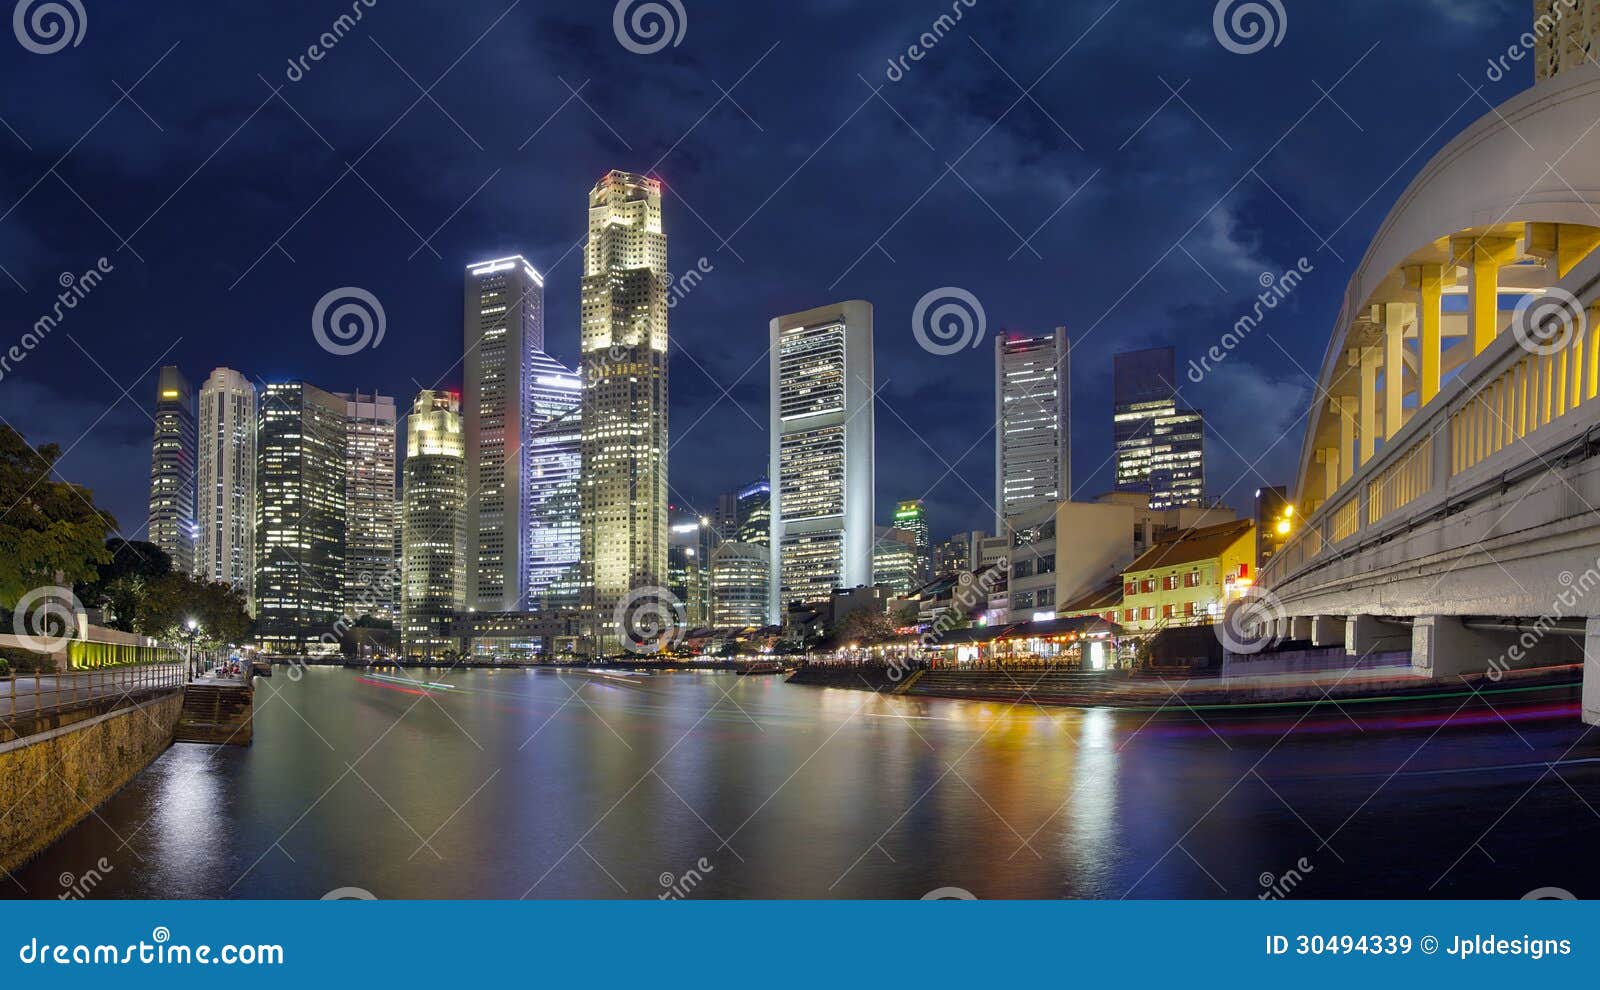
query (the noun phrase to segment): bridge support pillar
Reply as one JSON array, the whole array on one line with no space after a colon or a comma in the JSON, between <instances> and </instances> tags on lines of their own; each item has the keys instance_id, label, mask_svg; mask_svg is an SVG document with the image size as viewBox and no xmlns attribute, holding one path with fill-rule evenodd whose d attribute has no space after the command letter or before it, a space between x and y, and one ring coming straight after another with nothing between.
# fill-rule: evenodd
<instances>
[{"instance_id":1,"label":"bridge support pillar","mask_svg":"<svg viewBox=\"0 0 1600 990\"><path fill-rule=\"evenodd\" d=\"M1337 616L1319 615L1310 618L1311 628L1310 638L1314 647L1328 647L1345 645L1345 624L1342 618Z\"/></svg>"},{"instance_id":2,"label":"bridge support pillar","mask_svg":"<svg viewBox=\"0 0 1600 990\"><path fill-rule=\"evenodd\" d=\"M1600 725L1600 617L1589 617L1586 622L1584 642L1584 663L1582 685L1582 722L1591 725Z\"/></svg>"},{"instance_id":3,"label":"bridge support pillar","mask_svg":"<svg viewBox=\"0 0 1600 990\"><path fill-rule=\"evenodd\" d=\"M1313 625L1314 621L1312 617L1294 617L1289 620L1290 624L1289 638L1298 641L1310 641L1313 637Z\"/></svg>"},{"instance_id":4,"label":"bridge support pillar","mask_svg":"<svg viewBox=\"0 0 1600 990\"><path fill-rule=\"evenodd\" d=\"M1454 678L1463 674L1488 672L1507 647L1507 638L1470 629L1455 615L1418 616L1413 624L1412 653L1412 667L1415 672L1428 675L1435 679Z\"/></svg>"},{"instance_id":5,"label":"bridge support pillar","mask_svg":"<svg viewBox=\"0 0 1600 990\"><path fill-rule=\"evenodd\" d=\"M1347 618L1344 641L1347 656L1364 656L1374 653L1404 649L1410 645L1410 631L1400 624L1369 615L1352 615Z\"/></svg>"}]
</instances>

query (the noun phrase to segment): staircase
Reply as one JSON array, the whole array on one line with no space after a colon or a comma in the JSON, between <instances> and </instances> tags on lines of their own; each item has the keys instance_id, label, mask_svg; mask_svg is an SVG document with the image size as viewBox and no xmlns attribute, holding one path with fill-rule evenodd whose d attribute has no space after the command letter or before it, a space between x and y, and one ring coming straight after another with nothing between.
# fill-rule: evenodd
<instances>
[{"instance_id":1,"label":"staircase","mask_svg":"<svg viewBox=\"0 0 1600 990\"><path fill-rule=\"evenodd\" d=\"M213 744L251 745L252 736L253 690L248 686L208 685L191 683L185 686L183 705L174 736L174 741Z\"/></svg>"}]
</instances>

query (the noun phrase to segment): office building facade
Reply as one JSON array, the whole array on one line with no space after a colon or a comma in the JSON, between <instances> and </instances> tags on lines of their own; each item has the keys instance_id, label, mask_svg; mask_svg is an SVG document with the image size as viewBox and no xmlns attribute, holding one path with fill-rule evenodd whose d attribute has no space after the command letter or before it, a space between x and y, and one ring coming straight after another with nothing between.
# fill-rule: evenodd
<instances>
[{"instance_id":1,"label":"office building facade","mask_svg":"<svg viewBox=\"0 0 1600 990\"><path fill-rule=\"evenodd\" d=\"M528 611L578 608L581 594L581 560L580 484L582 460L581 380L578 374L541 351L534 355L530 381L533 427L528 437L527 512L530 528L525 541L527 553L525 584Z\"/></svg>"},{"instance_id":2,"label":"office building facade","mask_svg":"<svg viewBox=\"0 0 1600 990\"><path fill-rule=\"evenodd\" d=\"M712 554L710 570L711 600L711 624L718 628L760 627L767 624L770 593L769 585L770 555L767 545L725 540Z\"/></svg>"},{"instance_id":3,"label":"office building facade","mask_svg":"<svg viewBox=\"0 0 1600 990\"><path fill-rule=\"evenodd\" d=\"M1114 359L1114 407L1115 491L1150 495L1150 508L1158 510L1185 506L1198 507L1204 503L1204 420L1201 412L1179 406L1177 393L1174 350L1169 347L1117 354Z\"/></svg>"},{"instance_id":4,"label":"office building facade","mask_svg":"<svg viewBox=\"0 0 1600 990\"><path fill-rule=\"evenodd\" d=\"M290 654L335 653L340 628L354 621L343 614L346 528L346 403L343 398L302 382L268 384L261 398L257 437L256 580L258 640L264 652Z\"/></svg>"},{"instance_id":5,"label":"office building facade","mask_svg":"<svg viewBox=\"0 0 1600 990\"><path fill-rule=\"evenodd\" d=\"M162 366L158 375L155 407L147 530L148 540L168 554L174 570L190 573L194 571L196 451L196 428L191 385L176 366Z\"/></svg>"},{"instance_id":6,"label":"office building facade","mask_svg":"<svg viewBox=\"0 0 1600 990\"><path fill-rule=\"evenodd\" d=\"M1071 497L1070 350L1064 327L1058 327L1049 335L1032 337L1002 333L995 341L995 492L996 532L1005 532L1005 517Z\"/></svg>"},{"instance_id":7,"label":"office building facade","mask_svg":"<svg viewBox=\"0 0 1600 990\"><path fill-rule=\"evenodd\" d=\"M668 542L667 322L667 240L663 225L660 182L615 170L600 180L589 194L589 230L581 288L582 425L581 510L581 559L587 651L603 655L620 652L624 644L614 614L633 589L662 587L666 579Z\"/></svg>"},{"instance_id":8,"label":"office building facade","mask_svg":"<svg viewBox=\"0 0 1600 990\"><path fill-rule=\"evenodd\" d=\"M396 558L397 540L396 436L397 414L394 397L357 392L338 396L346 402L346 549L344 585L345 608L354 620L366 616L391 622L398 616L398 588L401 578Z\"/></svg>"},{"instance_id":9,"label":"office building facade","mask_svg":"<svg viewBox=\"0 0 1600 990\"><path fill-rule=\"evenodd\" d=\"M778 625L789 603L826 604L834 590L873 584L874 499L872 306L859 299L781 316L770 322L770 474L772 489L770 512L770 555L773 590L769 606L770 621Z\"/></svg>"},{"instance_id":10,"label":"office building facade","mask_svg":"<svg viewBox=\"0 0 1600 990\"><path fill-rule=\"evenodd\" d=\"M544 349L544 279L521 255L475 263L468 267L465 280L463 421L468 463L468 549L467 572L469 604L481 611L510 611L524 607L529 502L525 495L528 433L533 427L531 376L536 355Z\"/></svg>"},{"instance_id":11,"label":"office building facade","mask_svg":"<svg viewBox=\"0 0 1600 990\"><path fill-rule=\"evenodd\" d=\"M258 397L255 385L241 373L227 368L216 368L201 385L197 408L198 425L195 575L202 580L226 582L244 595L249 609L254 612L256 468L257 452Z\"/></svg>"},{"instance_id":12,"label":"office building facade","mask_svg":"<svg viewBox=\"0 0 1600 990\"><path fill-rule=\"evenodd\" d=\"M442 657L457 646L452 626L467 609L467 471L466 444L459 399L447 392L424 390L418 395L406 422L406 456L403 473L401 536L403 577L400 590L402 652L411 657Z\"/></svg>"}]
</instances>

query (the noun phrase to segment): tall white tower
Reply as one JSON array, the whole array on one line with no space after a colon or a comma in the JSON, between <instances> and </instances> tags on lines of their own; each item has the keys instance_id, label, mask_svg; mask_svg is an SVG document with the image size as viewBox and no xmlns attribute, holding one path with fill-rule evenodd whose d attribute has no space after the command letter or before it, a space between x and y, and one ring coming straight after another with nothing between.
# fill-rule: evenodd
<instances>
[{"instance_id":1,"label":"tall white tower","mask_svg":"<svg viewBox=\"0 0 1600 990\"><path fill-rule=\"evenodd\" d=\"M466 274L464 318L464 391L462 412L468 465L467 520L467 593L469 605L479 611L515 611L526 607L525 568L529 502L524 493L527 474L527 443L533 411L529 382L535 355L544 348L543 276L519 255L472 264Z\"/></svg>"},{"instance_id":2,"label":"tall white tower","mask_svg":"<svg viewBox=\"0 0 1600 990\"><path fill-rule=\"evenodd\" d=\"M870 585L874 582L874 384L871 305L858 299L779 317L770 322L771 387L770 468L771 475L770 548L772 583L768 620L778 625L789 601L826 602L834 588Z\"/></svg>"},{"instance_id":3,"label":"tall white tower","mask_svg":"<svg viewBox=\"0 0 1600 990\"><path fill-rule=\"evenodd\" d=\"M227 368L216 368L202 384L199 393L197 462L195 575L202 580L226 582L243 594L253 614L254 609L257 392L254 384L241 373Z\"/></svg>"}]
</instances>

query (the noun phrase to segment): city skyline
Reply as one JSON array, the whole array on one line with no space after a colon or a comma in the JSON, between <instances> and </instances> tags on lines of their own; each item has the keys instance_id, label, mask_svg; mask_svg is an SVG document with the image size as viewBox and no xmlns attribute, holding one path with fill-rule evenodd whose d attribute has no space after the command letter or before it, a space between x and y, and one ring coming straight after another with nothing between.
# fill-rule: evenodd
<instances>
[{"instance_id":1,"label":"city skyline","mask_svg":"<svg viewBox=\"0 0 1600 990\"><path fill-rule=\"evenodd\" d=\"M362 955L345 928L220 925L237 910L181 900L325 900L475 902L454 912L533 915L542 899L891 901L986 919L1007 899L1104 920L1088 901L1151 901L1186 918L1276 899L1348 919L1425 898L1444 913L1361 929L1257 923L1239 938L1184 934L1240 973L1334 965L1467 968L1529 963L1566 978L1581 960L1581 918L1524 901L1590 899L1600 873L1580 851L1600 814L1600 57L1600 0L1394 0L1354 4L851 0L753 8L733 0L459 0L457 4L218 5L164 18L85 0L19 0L0 95L0 286L20 331L0 357L0 635L0 898L145 904L146 921L87 936L48 917L12 940L23 969L124 968L206 963L304 970ZM1121 925L1098 953L1123 971L1149 927ZM1505 905L1466 928L1448 901Z\"/></svg>"},{"instance_id":2,"label":"city skyline","mask_svg":"<svg viewBox=\"0 0 1600 990\"><path fill-rule=\"evenodd\" d=\"M705 414L722 427L716 444L680 444L684 498L699 504L763 471L760 439L739 408L761 419L760 381L738 376L761 353L764 320L822 296L870 298L905 346L883 349L884 402L916 426L921 402L933 404L931 445L964 471L990 452L964 424L991 396L974 377L976 355L933 357L912 346L910 315L921 295L948 282L966 285L988 308L988 334L1063 325L1087 338L1074 355L1075 405L1090 410L1108 402L1099 357L1106 349L1178 342L1185 363L1214 341L1198 325L1231 326L1238 306L1172 244L1317 95L1311 88L1273 95L1273 106L1215 127L1238 153L1233 157L1179 106L1167 107L1120 157L1165 179L1173 172L1154 160L1170 140L1206 141L1226 161L1198 175L1204 202L1173 207L1160 181L1151 200L1170 216L1139 237L1122 231L1088 257L1070 248L1070 228L1102 217L1106 174L1090 183L1035 243L1052 268L1081 260L1088 268L1059 284L1039 280L1041 263L1025 248L999 270L1019 244L981 201L947 177L884 243L895 263L874 250L833 290L828 285L936 178L933 155L876 99L758 214L790 169L725 182L730 167L702 160L707 147L768 139L725 101L666 159L658 161L720 93L655 119L621 84L668 71L664 63L618 50L602 18L554 17L600 50L608 73L583 94L635 148L630 152L575 100L513 162L499 159L498 146L517 147L569 96L552 74L512 100L520 126L464 105L464 92L442 102L491 153L475 168L476 148L443 116L424 103L368 159L385 163L426 137L447 148L448 171L426 185L399 175L366 178L424 236L466 203L427 249L352 175L332 191L284 243L294 263L270 246L342 170L288 108L271 103L132 243L157 268L194 258L184 223L243 168L237 153L273 141L322 149L279 176L263 202L251 201L203 263L213 271L195 290L240 315L237 334L206 334L131 274L142 266L114 242L100 249L117 268L75 314L74 336L141 402L150 383L131 381L182 335L171 357L194 382L219 365L272 381L300 377L343 392L356 384L405 399L420 386L462 387L457 348L439 329L451 320L450 283L473 260L520 252L549 276L550 335L577 325L577 242L584 224L558 190L586 187L611 166L659 173L676 230L673 268L690 271L702 256L716 269L673 310L685 355L679 358L670 419L686 427ZM1319 355L1301 331L1309 314L1326 310L1352 254L1381 216L1381 193L1341 229L1375 189L1398 190L1393 164L1355 163L1317 211L1296 194L1296 170L1335 137L1297 129L1263 177L1323 234L1339 229L1332 256L1254 179L1234 191L1216 228L1201 226L1182 245L1231 291L1306 254L1318 267L1271 330L1294 362L1270 345L1232 356L1215 378L1184 390L1233 394L1226 406L1205 395L1193 401L1217 422L1245 423L1227 434L1238 451L1265 450L1291 421L1264 382L1310 387L1293 363L1312 369ZM364 39L283 94L350 159L406 109L405 79ZM176 171L170 182L141 169L130 176L126 207L108 211L87 182L67 178L123 234L140 224L261 100L241 89L198 98L231 124L186 155L125 103L85 143L84 152L127 141ZM1455 70L1478 63L1484 32L1523 30L1521 10L1479 13L1472 28L1449 21L1422 62L1394 63L1424 98L1392 118L1361 121L1370 134L1411 135L1409 153L1461 102ZM884 95L944 153L959 155L1017 95L984 55L964 40L915 67L948 87L981 95L980 105L951 117L958 131L935 140L932 87L891 86ZM825 251L796 215L803 203L827 201L823 168L857 178L879 158L862 146L870 135L911 168L904 195L871 211L862 243ZM103 409L63 410L73 375L98 372L71 345L34 354L15 398L0 398L0 413L31 437L71 444ZM105 496L126 535L137 536L146 508L128 467L143 458L126 405L64 457L63 470ZM1067 150L1050 188L1019 189L1053 211L1104 162L1079 154L1042 114L1024 102L973 152L1003 174L1040 144ZM354 356L330 357L300 327L321 294L341 284L364 285L382 299L392 319L386 344ZM885 459L926 492L937 530L989 528L985 502L950 477L897 417L884 415ZM25 315L59 272L89 267L57 238L31 238L43 249L26 255L0 242L0 262L31 292L13 297ZM1214 491L1242 511L1255 487L1284 480L1293 456L1283 443L1257 470L1218 443L1207 466ZM1221 66L1179 40L1172 53L1206 99L1193 102L1204 117L1233 91L1219 70L1244 71L1254 92L1283 68L1273 57ZM807 15L732 95L764 126L777 107L775 71L795 62L804 32L822 27ZM726 84L748 70L779 35L750 52L718 51L719 16L698 16L696 41L671 56L697 59ZM101 224L53 179L19 207L8 228L28 231L34 211L52 206L51 224L104 238ZM815 149L863 100L841 84L828 86L794 124L801 151ZM1097 145L1121 146L1167 94L1146 72L1115 118L1089 117ZM1040 72L1059 54L1008 17L962 23L991 52L1000 44ZM848 47L869 79L905 22L897 12L870 12ZM1110 488L1104 430L1075 429L1075 485L1085 497ZM99 23L134 42L114 69L136 79L165 51L136 19L110 10ZM483 77L525 44L496 29L449 77L449 89ZM442 71L451 61L404 42L419 16L396 10L379 39L406 66ZM385 70L395 83L377 104L339 112L311 98L360 76L386 85ZM6 117L34 147L63 151L83 132L24 113ZM923 246L934 219L957 215L973 227L972 245L943 260ZM1304 31L1337 40L1358 38L1371 15L1361 11L1349 25L1315 10L1301 15ZM1378 47L1334 95L1358 103L1394 54ZM141 104L181 105L180 88L163 63L136 94ZM1035 93L1057 118L1077 72L1069 59ZM474 8L441 47L464 50L502 11ZM60 108L99 114L113 100L66 78ZM1315 58L1319 78L1338 79L1365 50L1352 42ZM966 176L1026 236L1019 200ZM1120 7L1106 22L1173 37L1177 30ZM263 38L262 47L286 47L316 19L295 17ZM1083 43L1116 71L1129 65L1098 30ZM1031 18L1079 32L1093 19L1039 8ZM553 341L551 355L571 368L578 360L575 342ZM1314 111L1330 132L1348 125L1326 101ZM120 334L100 334L111 307L130 314ZM694 212L726 236L755 213L727 252ZM558 53L551 71L578 83L571 58ZM380 242L352 251L354 230L378 231ZM1113 309L1124 289L1159 261L1141 288ZM500 165L513 167L468 200ZM59 58L37 66L48 74L66 69Z\"/></svg>"}]
</instances>

